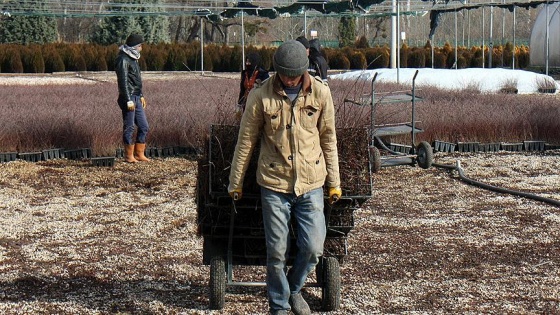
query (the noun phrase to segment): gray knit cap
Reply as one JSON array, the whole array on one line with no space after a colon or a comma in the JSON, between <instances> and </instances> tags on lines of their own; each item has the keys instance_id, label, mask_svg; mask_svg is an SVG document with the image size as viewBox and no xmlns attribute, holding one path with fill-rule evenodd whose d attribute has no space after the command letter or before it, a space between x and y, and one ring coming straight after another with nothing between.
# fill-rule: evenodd
<instances>
[{"instance_id":1,"label":"gray knit cap","mask_svg":"<svg viewBox=\"0 0 560 315\"><path fill-rule=\"evenodd\" d=\"M295 40L290 40L283 43L276 51L273 58L273 65L276 72L285 76L294 77L302 75L308 68L309 63L306 49L303 44Z\"/></svg>"}]
</instances>

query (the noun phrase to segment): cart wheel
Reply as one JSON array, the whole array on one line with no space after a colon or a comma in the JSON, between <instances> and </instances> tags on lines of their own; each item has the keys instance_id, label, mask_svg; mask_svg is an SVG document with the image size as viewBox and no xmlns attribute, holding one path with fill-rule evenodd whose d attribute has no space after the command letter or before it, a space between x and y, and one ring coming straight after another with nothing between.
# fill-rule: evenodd
<instances>
[{"instance_id":1,"label":"cart wheel","mask_svg":"<svg viewBox=\"0 0 560 315\"><path fill-rule=\"evenodd\" d=\"M212 257L210 264L210 284L209 282L210 290L210 309L214 310L218 310L223 308L225 299L226 279L225 262L222 257Z\"/></svg>"},{"instance_id":2,"label":"cart wheel","mask_svg":"<svg viewBox=\"0 0 560 315\"><path fill-rule=\"evenodd\" d=\"M322 300L322 307L324 311L335 311L339 308L340 304L340 287L341 283L340 274L340 268L339 263L337 259L333 257L327 257L323 259L323 267Z\"/></svg>"},{"instance_id":3,"label":"cart wheel","mask_svg":"<svg viewBox=\"0 0 560 315\"><path fill-rule=\"evenodd\" d=\"M376 147L372 146L368 149L370 150L371 163L370 167L372 172L375 173L377 173L381 168L381 157L379 149Z\"/></svg>"},{"instance_id":4,"label":"cart wheel","mask_svg":"<svg viewBox=\"0 0 560 315\"><path fill-rule=\"evenodd\" d=\"M324 259L319 259L319 261L317 265L315 266L315 270L317 282L318 285L322 286L323 284L323 276L324 272L323 263Z\"/></svg>"},{"instance_id":5,"label":"cart wheel","mask_svg":"<svg viewBox=\"0 0 560 315\"><path fill-rule=\"evenodd\" d=\"M418 145L417 150L417 158L416 158L419 166L424 169L427 169L431 167L433 163L433 151L431 146L428 142L424 141L423 141Z\"/></svg>"}]
</instances>

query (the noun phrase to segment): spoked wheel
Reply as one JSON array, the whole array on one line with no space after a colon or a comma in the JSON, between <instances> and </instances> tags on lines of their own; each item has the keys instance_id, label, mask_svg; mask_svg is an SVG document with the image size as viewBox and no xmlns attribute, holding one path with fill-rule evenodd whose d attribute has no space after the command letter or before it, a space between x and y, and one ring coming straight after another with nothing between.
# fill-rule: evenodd
<instances>
[{"instance_id":1,"label":"spoked wheel","mask_svg":"<svg viewBox=\"0 0 560 315\"><path fill-rule=\"evenodd\" d=\"M424 169L427 169L431 167L433 163L433 151L431 146L428 142L424 141L422 141L417 147L417 155L416 159L419 166Z\"/></svg>"},{"instance_id":2,"label":"spoked wheel","mask_svg":"<svg viewBox=\"0 0 560 315\"><path fill-rule=\"evenodd\" d=\"M225 302L226 280L225 260L221 257L212 257L210 264L210 280L209 284L210 290L210 309L215 310L219 310L223 308Z\"/></svg>"},{"instance_id":3,"label":"spoked wheel","mask_svg":"<svg viewBox=\"0 0 560 315\"><path fill-rule=\"evenodd\" d=\"M322 269L322 309L325 311L335 311L339 308L340 304L340 287L341 283L340 274L340 268L339 263L337 259L333 257L327 257L323 258Z\"/></svg>"},{"instance_id":4,"label":"spoked wheel","mask_svg":"<svg viewBox=\"0 0 560 315\"><path fill-rule=\"evenodd\" d=\"M373 173L377 173L381 168L381 156L380 152L378 148L374 146L370 146L369 148L371 161L370 166L371 170Z\"/></svg>"}]
</instances>

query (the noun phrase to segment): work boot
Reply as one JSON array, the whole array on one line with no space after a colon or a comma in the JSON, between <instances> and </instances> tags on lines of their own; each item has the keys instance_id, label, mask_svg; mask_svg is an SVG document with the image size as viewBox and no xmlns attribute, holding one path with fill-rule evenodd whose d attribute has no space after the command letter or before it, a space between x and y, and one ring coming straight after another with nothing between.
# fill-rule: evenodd
<instances>
[{"instance_id":1,"label":"work boot","mask_svg":"<svg viewBox=\"0 0 560 315\"><path fill-rule=\"evenodd\" d=\"M145 143L136 143L134 148L136 160L141 161L151 161L145 155L145 151L146 145Z\"/></svg>"},{"instance_id":2,"label":"work boot","mask_svg":"<svg viewBox=\"0 0 560 315\"><path fill-rule=\"evenodd\" d=\"M290 298L289 299L289 303L291 307L291 310L294 314L299 315L310 315L311 311L309 306L302 296L300 292L295 294L291 294Z\"/></svg>"},{"instance_id":3,"label":"work boot","mask_svg":"<svg viewBox=\"0 0 560 315\"><path fill-rule=\"evenodd\" d=\"M128 145L125 144L124 147L125 151L124 153L124 157L125 161L130 163L134 163L139 162L135 159L134 154L134 150L135 146L134 144Z\"/></svg>"},{"instance_id":4,"label":"work boot","mask_svg":"<svg viewBox=\"0 0 560 315\"><path fill-rule=\"evenodd\" d=\"M272 315L288 315L288 311L284 310L273 310L269 313Z\"/></svg>"}]
</instances>

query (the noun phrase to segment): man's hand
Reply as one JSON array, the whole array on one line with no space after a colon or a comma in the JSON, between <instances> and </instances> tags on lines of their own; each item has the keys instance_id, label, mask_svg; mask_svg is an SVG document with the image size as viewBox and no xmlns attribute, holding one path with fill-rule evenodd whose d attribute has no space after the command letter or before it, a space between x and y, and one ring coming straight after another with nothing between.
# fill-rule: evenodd
<instances>
[{"instance_id":1,"label":"man's hand","mask_svg":"<svg viewBox=\"0 0 560 315\"><path fill-rule=\"evenodd\" d=\"M127 107L128 111L134 111L135 109L135 105L133 101L128 101L127 103Z\"/></svg>"},{"instance_id":2,"label":"man's hand","mask_svg":"<svg viewBox=\"0 0 560 315\"><path fill-rule=\"evenodd\" d=\"M145 109L147 107L147 103L144 97L143 96L140 98L143 109Z\"/></svg>"},{"instance_id":3,"label":"man's hand","mask_svg":"<svg viewBox=\"0 0 560 315\"><path fill-rule=\"evenodd\" d=\"M328 190L329 199L329 203L332 204L338 201L340 198L342 194L341 188L339 187L330 187Z\"/></svg>"},{"instance_id":4,"label":"man's hand","mask_svg":"<svg viewBox=\"0 0 560 315\"><path fill-rule=\"evenodd\" d=\"M240 200L242 197L242 192L239 188L239 190L235 190L229 191L229 194L234 201Z\"/></svg>"}]
</instances>

